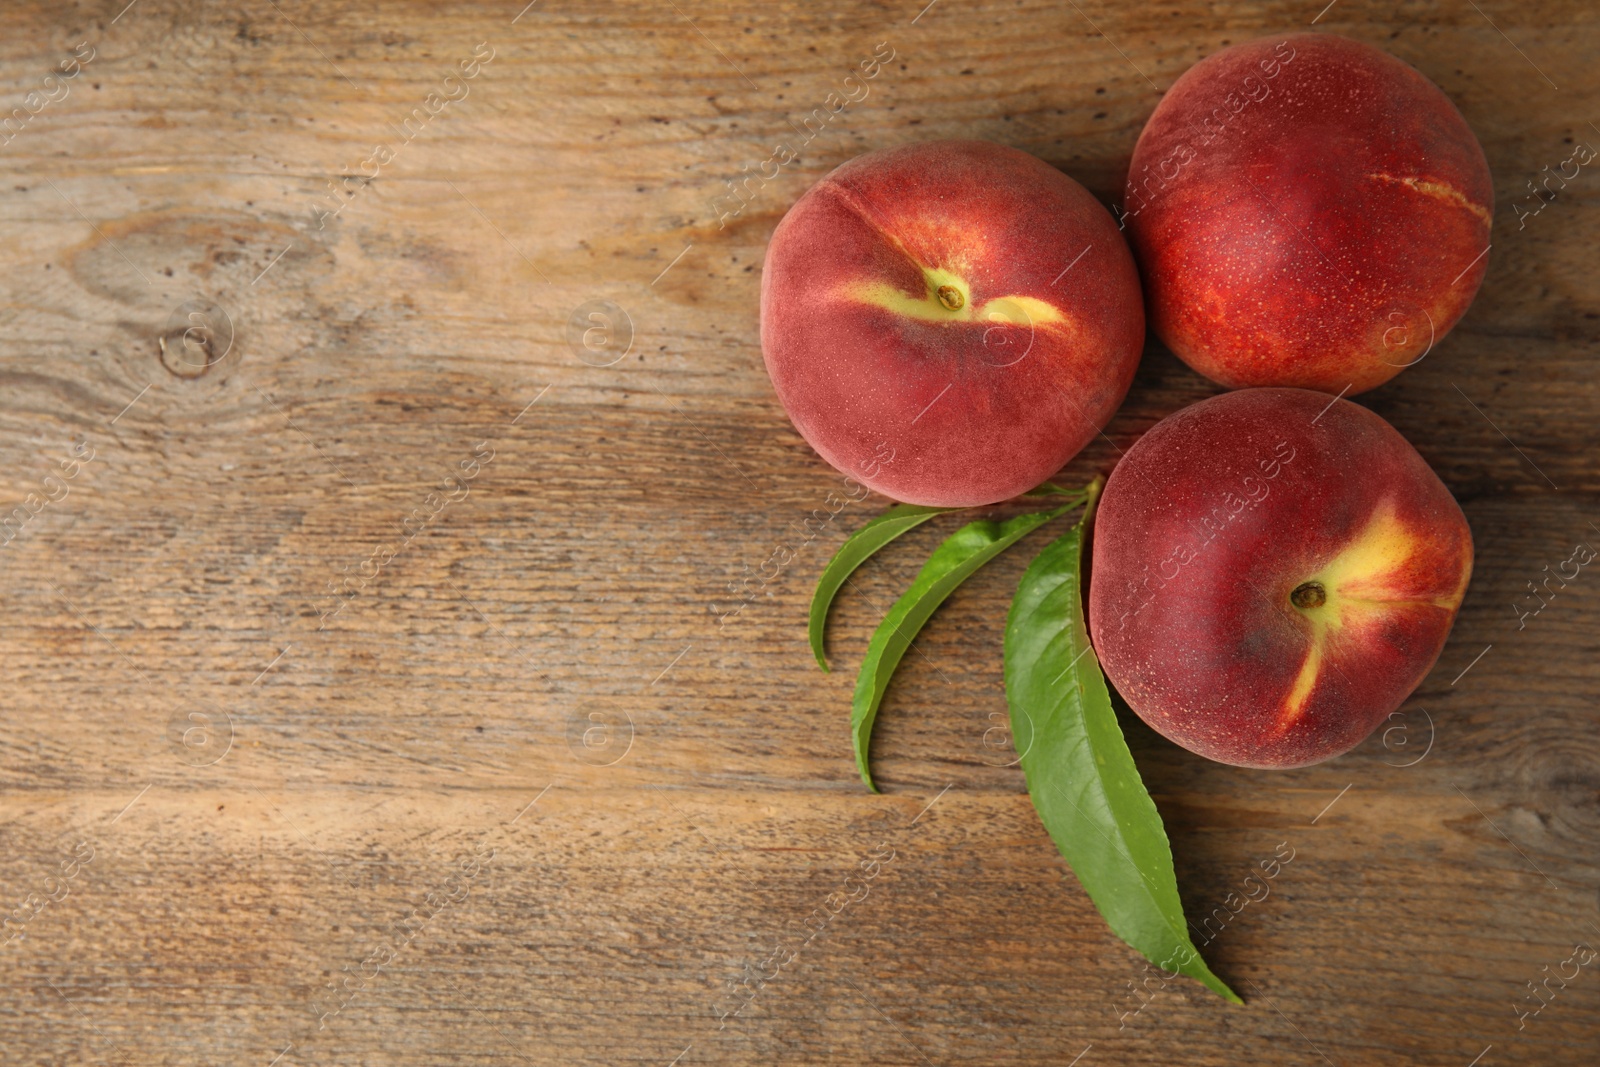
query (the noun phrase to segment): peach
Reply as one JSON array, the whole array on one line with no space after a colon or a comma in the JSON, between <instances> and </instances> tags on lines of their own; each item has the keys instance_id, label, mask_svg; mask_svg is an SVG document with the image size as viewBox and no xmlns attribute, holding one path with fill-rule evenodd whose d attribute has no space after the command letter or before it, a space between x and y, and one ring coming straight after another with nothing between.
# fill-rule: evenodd
<instances>
[{"instance_id":1,"label":"peach","mask_svg":"<svg viewBox=\"0 0 1600 1067\"><path fill-rule=\"evenodd\" d=\"M1143 343L1143 307L1133 258L1107 210L1076 182L1028 153L991 143L950 141L914 144L868 153L839 166L805 193L779 223L767 251L761 289L761 337L766 366L780 401L802 436L828 463L892 499L923 505L966 506L994 503L1030 490L1060 469L1112 416L1130 386Z\"/></svg>"},{"instance_id":2,"label":"peach","mask_svg":"<svg viewBox=\"0 0 1600 1067\"><path fill-rule=\"evenodd\" d=\"M1380 416L1350 401L1300 389L1258 388L1226 393L1185 408L1151 428L1120 460L1107 482L1094 525L1089 609L1091 640L1109 679L1133 710L1156 730L1192 752L1226 763L1261 768L1298 767L1331 758L1357 745L1402 703L1433 667L1443 647L1470 577L1473 541L1466 520L1450 493L1411 445Z\"/></svg>"},{"instance_id":3,"label":"peach","mask_svg":"<svg viewBox=\"0 0 1600 1067\"><path fill-rule=\"evenodd\" d=\"M1275 385L1354 393L1373 388L1424 357L1464 314L1486 271L1493 201L1491 178L1482 148L1451 101L1417 69L1371 46L1331 34L1298 34L1238 44L1206 58L1180 77L1156 108L1136 143L1126 187L1123 219L1142 270L1152 330L1196 371L1228 387Z\"/></svg>"}]
</instances>

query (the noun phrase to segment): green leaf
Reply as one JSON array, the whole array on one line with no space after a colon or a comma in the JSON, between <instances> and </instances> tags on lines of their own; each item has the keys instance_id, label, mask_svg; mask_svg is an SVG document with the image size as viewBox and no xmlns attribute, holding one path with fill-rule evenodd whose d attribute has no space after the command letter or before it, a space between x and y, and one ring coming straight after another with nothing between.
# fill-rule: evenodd
<instances>
[{"instance_id":1,"label":"green leaf","mask_svg":"<svg viewBox=\"0 0 1600 1067\"><path fill-rule=\"evenodd\" d=\"M1008 617L1004 645L1004 670L1013 734L1032 800L1047 831L1114 933L1163 970L1187 974L1235 1004L1242 1000L1210 971L1189 937L1179 896L1169 843L1159 813L1142 783L1112 708L1108 690L1086 632L1082 603L1082 551L1099 485L1094 486L1082 521L1039 553L1022 577Z\"/></svg>"},{"instance_id":2,"label":"green leaf","mask_svg":"<svg viewBox=\"0 0 1600 1067\"><path fill-rule=\"evenodd\" d=\"M818 580L810 610L809 629L810 643L819 666L826 672L830 670L824 652L824 634L827 615L832 602L845 580L868 558L893 540L936 515L950 509L904 504L895 504L854 532L841 546L824 569Z\"/></svg>"},{"instance_id":3,"label":"green leaf","mask_svg":"<svg viewBox=\"0 0 1600 1067\"><path fill-rule=\"evenodd\" d=\"M934 611L964 580L1013 543L1046 522L1077 506L1076 501L1055 509L1018 516L1004 522L980 521L968 524L946 539L932 554L907 592L893 605L872 636L859 672L852 708L852 729L856 761L864 784L877 793L868 768L868 750L873 723L892 674L915 636Z\"/></svg>"},{"instance_id":4,"label":"green leaf","mask_svg":"<svg viewBox=\"0 0 1600 1067\"><path fill-rule=\"evenodd\" d=\"M1084 489L1069 489L1046 482L1024 494L1024 498L1033 498L1052 495L1076 497L1081 501L1085 494Z\"/></svg>"}]
</instances>

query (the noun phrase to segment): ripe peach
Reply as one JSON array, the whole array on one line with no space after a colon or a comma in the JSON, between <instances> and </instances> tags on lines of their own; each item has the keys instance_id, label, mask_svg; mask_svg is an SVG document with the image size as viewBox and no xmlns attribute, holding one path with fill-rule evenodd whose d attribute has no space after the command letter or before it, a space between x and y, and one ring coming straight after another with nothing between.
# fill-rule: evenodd
<instances>
[{"instance_id":1,"label":"ripe peach","mask_svg":"<svg viewBox=\"0 0 1600 1067\"><path fill-rule=\"evenodd\" d=\"M886 496L919 505L964 506L994 503L1032 489L1055 472L1092 439L1117 408L1131 383L1143 342L1143 305L1132 257L1107 210L1073 180L1028 153L991 143L950 141L914 144L865 154L838 167L806 192L779 223L767 251L761 291L761 336L766 365L780 401L801 434L828 463Z\"/></svg>"},{"instance_id":2,"label":"ripe peach","mask_svg":"<svg viewBox=\"0 0 1600 1067\"><path fill-rule=\"evenodd\" d=\"M1353 748L1405 700L1431 669L1442 649L1469 579L1472 557L1471 532L1454 498L1412 446L1380 416L1351 402L1300 389L1260 388L1222 394L1179 411L1150 430L1122 458L1108 480L1094 524L1089 614L1092 643L1110 680L1135 712L1157 731L1189 750L1225 763L1262 768L1298 767L1330 758Z\"/></svg>"},{"instance_id":3,"label":"ripe peach","mask_svg":"<svg viewBox=\"0 0 1600 1067\"><path fill-rule=\"evenodd\" d=\"M1464 314L1486 271L1493 201L1490 173L1481 147L1450 100L1417 69L1369 45L1331 34L1298 34L1237 44L1203 60L1178 79L1156 108L1135 146L1127 182L1124 220L1143 274L1153 331L1192 368L1226 386L1278 385L1357 393L1375 387L1420 359Z\"/></svg>"}]
</instances>

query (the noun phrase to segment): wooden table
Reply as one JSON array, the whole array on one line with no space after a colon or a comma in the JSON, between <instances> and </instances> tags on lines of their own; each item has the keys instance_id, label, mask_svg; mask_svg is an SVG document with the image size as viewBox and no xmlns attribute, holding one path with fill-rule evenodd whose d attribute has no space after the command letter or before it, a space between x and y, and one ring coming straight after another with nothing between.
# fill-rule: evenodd
<instances>
[{"instance_id":1,"label":"wooden table","mask_svg":"<svg viewBox=\"0 0 1600 1067\"><path fill-rule=\"evenodd\" d=\"M0 742L0 881L9 911L0 994L0 1059L9 1064L1337 1064L1594 1064L1600 1056L1600 962L1584 967L1533 1016L1529 988L1599 938L1600 808L1596 576L1586 573L1520 629L1513 603L1581 542L1600 545L1595 173L1586 169L1520 229L1511 204L1580 142L1600 146L1600 17L1578 0L1404 7L1078 3L794 4L340 3L8 4L2 55L6 106L24 109L4 143L3 510L25 507L0 555L6 706ZM836 610L831 676L810 663L802 618L818 568L881 501L850 504L808 542L799 524L840 482L788 425L760 364L757 295L764 247L780 215L817 176L862 150L924 138L986 138L1032 150L1113 202L1141 123L1181 71L1227 42L1304 28L1315 19L1413 62L1455 100L1484 143L1500 194L1489 276L1470 314L1424 362L1362 399L1413 440L1464 504L1477 540L1477 571L1449 647L1393 727L1327 765L1263 774L1200 761L1129 721L1129 742L1167 822L1190 916L1209 915L1263 859L1292 853L1267 898L1236 915L1204 952L1249 1004L1230 1007L1187 980L1162 986L1106 927L1040 829L1002 732L1001 627L1026 551L1003 556L940 610L888 696L874 749L882 797L856 780L846 728L854 668L880 612L954 520L933 524L861 573ZM1162 416L1215 391L1152 340L1125 408L1063 478L1084 481ZM896 58L736 215L726 197L882 42ZM806 920L868 862L870 889L813 934ZM754 577L780 545L796 554L775 576Z\"/></svg>"}]
</instances>

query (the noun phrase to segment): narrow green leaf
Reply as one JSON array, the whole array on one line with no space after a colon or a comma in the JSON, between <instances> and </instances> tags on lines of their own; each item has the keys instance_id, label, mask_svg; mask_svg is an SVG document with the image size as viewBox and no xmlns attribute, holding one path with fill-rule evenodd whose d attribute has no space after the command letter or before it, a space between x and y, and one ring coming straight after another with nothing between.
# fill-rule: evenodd
<instances>
[{"instance_id":1,"label":"narrow green leaf","mask_svg":"<svg viewBox=\"0 0 1600 1067\"><path fill-rule=\"evenodd\" d=\"M893 540L936 515L951 509L903 504L895 504L851 534L828 563L818 580L810 610L809 629L810 643L819 666L826 672L830 670L824 651L824 634L827 615L833 599L849 575L871 556Z\"/></svg>"},{"instance_id":2,"label":"narrow green leaf","mask_svg":"<svg viewBox=\"0 0 1600 1067\"><path fill-rule=\"evenodd\" d=\"M1084 623L1081 582L1083 545L1093 511L1092 498L1082 521L1039 553L1021 580L1008 617L1004 645L1004 670L1013 734L1032 800L1047 831L1114 933L1163 970L1186 974L1233 1003L1243 1001L1211 972L1190 939L1177 888L1174 866L1162 820L1138 773L1118 723Z\"/></svg>"},{"instance_id":3,"label":"narrow green leaf","mask_svg":"<svg viewBox=\"0 0 1600 1067\"><path fill-rule=\"evenodd\" d=\"M906 593L898 599L873 634L859 672L852 708L852 728L855 756L863 782L877 793L868 768L868 750L873 723L888 683L901 658L928 618L957 586L987 562L1035 528L1075 507L1075 503L1051 510L1022 515L1000 523L985 521L972 522L951 535L933 552Z\"/></svg>"},{"instance_id":4,"label":"narrow green leaf","mask_svg":"<svg viewBox=\"0 0 1600 1067\"><path fill-rule=\"evenodd\" d=\"M1046 482L1024 494L1024 498L1033 498L1052 495L1059 496L1075 497L1081 502L1085 496L1085 489L1069 489Z\"/></svg>"}]
</instances>

